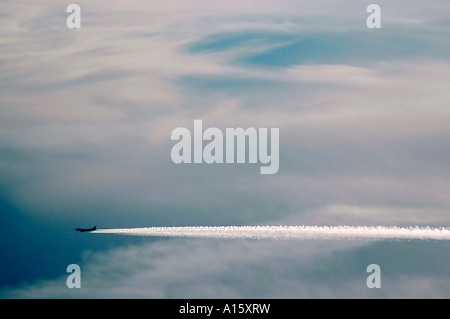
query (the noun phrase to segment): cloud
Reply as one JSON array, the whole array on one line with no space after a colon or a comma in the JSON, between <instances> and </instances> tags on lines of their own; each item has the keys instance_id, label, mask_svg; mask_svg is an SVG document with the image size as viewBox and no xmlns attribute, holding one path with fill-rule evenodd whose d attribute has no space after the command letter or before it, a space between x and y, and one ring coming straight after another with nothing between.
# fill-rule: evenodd
<instances>
[{"instance_id":1,"label":"cloud","mask_svg":"<svg viewBox=\"0 0 450 319\"><path fill-rule=\"evenodd\" d=\"M55 280L39 282L18 288L2 290L1 297L28 298L216 298L366 298L384 297L444 298L449 295L448 277L438 277L446 261L438 259L445 245L411 243L405 246L417 253L413 260L420 260L424 267L419 270L413 267L392 268L403 257L390 255L397 250L405 249L404 245L395 242L367 245L363 242L279 241L250 240L166 240L154 243L112 250L102 253L86 253L81 264L82 279L81 288L71 290L66 287L64 275ZM382 268L382 290L370 291L366 285L366 268L371 261L379 263ZM426 270L435 268L436 274Z\"/></svg>"},{"instance_id":2,"label":"cloud","mask_svg":"<svg viewBox=\"0 0 450 319\"><path fill-rule=\"evenodd\" d=\"M348 64L330 64L294 65L281 70L270 70L237 64L226 54L236 49L242 54L252 51L272 52L274 44L298 42L298 28L293 27L275 32L259 27L261 20L242 19L247 25L239 27L239 21L226 16L207 31L194 24L188 26L202 32L181 38L171 25L202 13L181 6L173 19L151 21L142 25L131 23L128 29L118 28L134 17L143 18L132 4L126 8L91 4L85 7L87 21L80 33L63 36L62 30L37 34L43 42L17 41L23 48L13 57L11 51L3 50L0 56L7 60L3 94L5 98L0 110L4 124L1 137L4 145L15 152L29 153L33 161L15 169L14 160L5 159L3 168L13 167L15 176L22 175L20 183L12 183L10 194L18 206L34 210L85 216L77 211L93 212L107 219L114 215L117 223L142 221L156 207L170 210L172 214L157 213L158 218L173 225L192 217L191 223L257 223L283 219L293 215L306 216L310 210L321 216L317 221L325 220L327 206L359 207L363 212L376 206L386 211L399 211L434 211L433 218L424 220L439 224L447 224L446 212L448 181L437 173L446 167L448 154L442 148L448 135L447 96L443 89L449 81L446 61L414 60L406 59L401 62L376 62L367 67ZM281 131L281 172L269 180L257 176L251 166L233 167L220 166L208 167L176 166L169 161L171 131L178 126L190 127L196 118L202 118L205 125L219 127L249 126L258 127L279 127ZM27 18L54 15L57 10L49 5L47 9L33 10ZM115 25L104 21L109 13L117 13L120 8L125 10ZM268 19L272 26L285 25L283 21ZM340 36L353 38L354 30L343 32ZM134 211L118 217L130 204ZM328 33L321 32L314 41L327 38ZM249 32L247 23L254 23L257 31ZM21 28L18 35L24 39L30 36ZM150 12L172 10L163 5ZM16 74L12 82L6 81L6 76ZM434 25L427 20L425 31ZM290 23L298 27L300 22L294 19ZM348 215L348 224L357 219ZM108 35L95 30L110 30ZM230 33L228 23L233 25L234 31ZM17 94L10 94L12 86Z\"/></svg>"},{"instance_id":3,"label":"cloud","mask_svg":"<svg viewBox=\"0 0 450 319\"><path fill-rule=\"evenodd\" d=\"M309 224L427 225L448 226L449 181L445 174L449 161L448 67L448 1L437 0L432 7L420 1L380 2L383 12L383 29L369 37L365 29L366 7L359 1L292 1L226 2L208 1L120 2L79 0L82 10L82 29L72 32L65 27L65 6L58 1L4 1L0 29L0 192L30 223L13 227L19 232L36 225L47 225L54 243L62 241L61 226L99 221L106 227L254 224L266 223ZM371 295L352 277L341 292L323 282L294 281L297 266L322 254L332 254L328 244L312 243L314 250L291 243L241 242L163 241L156 244L124 248L85 257L87 288L77 292L66 290L64 277L5 292L6 296L141 296L145 297L202 296L324 296ZM195 119L202 119L206 127L280 127L281 161L279 174L267 178L259 175L256 165L177 166L170 161L170 132L179 126L190 127ZM431 274L415 273L413 279L406 277L392 279L400 286L386 292L386 296L448 295L448 290ZM18 224L13 213L6 216L3 228ZM354 250L357 245L338 243L335 248ZM298 259L290 253L300 248ZM179 260L186 260L186 268L181 268Z\"/></svg>"},{"instance_id":4,"label":"cloud","mask_svg":"<svg viewBox=\"0 0 450 319\"><path fill-rule=\"evenodd\" d=\"M96 198L120 197L127 201L137 201L142 210L155 202L193 209L202 202L210 202L205 211L220 203L223 211L235 211L241 207L225 204L221 199L223 192L236 200L255 195L255 202L273 192L294 205L288 208L289 214L300 210L297 190L317 199L314 205L326 206L346 204L355 190L360 196L351 205L384 207L396 202L406 209L418 204L437 207L440 212L447 202L443 195L449 183L437 173L446 167L448 153L444 149L448 134L447 95L444 89L449 82L446 59L430 62L437 57L428 51L408 50L396 52L403 62L387 62L377 53L369 52L374 64L362 66L353 64L355 50L364 50L364 44L338 50L346 58L338 64L329 64L335 53L333 48L344 44L321 29L314 36L309 32L298 33L305 24L313 24L318 15L335 26L339 20L331 18L342 3L334 2L325 7L315 4L307 10L300 11L298 19L280 20L280 16L292 11L291 4L306 8L306 3L285 1L275 7L266 1L257 7L241 4L210 4L202 2L195 6L177 3L140 6L137 1L126 5L82 4L87 19L79 33L71 33L56 24L64 18L51 1L33 9L8 5L5 22L11 28L9 37L5 31L5 42L15 40L15 46L2 49L0 57L2 72L1 143L15 152L28 152L33 159L29 172L30 182L23 178L11 188L11 195L19 206L38 207L44 202L58 210L85 196L87 203ZM280 127L282 136L282 159L280 175L262 183L250 167L220 168L174 167L169 160L171 130L180 126L189 126L195 118L202 118L207 125L221 127L235 126ZM438 7L432 9L435 19L427 19L412 28L421 32L408 32L409 23L396 22L385 30L388 36L376 35L382 48L389 48L388 42L405 33L412 41L395 43L408 45L425 40L422 35L441 27ZM236 63L232 56L271 54L283 50L292 63L275 53L274 59L287 62L284 69L267 69ZM322 58L304 66L301 55L292 52L305 40L324 44ZM338 39L368 41L350 22L338 35ZM437 48L444 43L437 32L429 48ZM186 21L189 32L177 32L176 26ZM42 22L43 17L52 17L52 32L47 32L48 24ZM145 19L147 15L167 14L167 19ZM281 217L272 212L255 216L254 222L260 222L259 216ZM317 52L308 47L300 53L314 56ZM418 17L408 8L403 16ZM438 190L424 189L422 185L439 186ZM4 167L14 167L13 160L6 160ZM252 187L240 187L241 180L246 180ZM211 17L224 14L215 24ZM208 30L202 27L203 22L212 25ZM192 180L203 181L192 188ZM200 17L202 22L194 23L192 19ZM332 184L345 186L341 189L333 188ZM246 195L235 195L235 188ZM348 12L355 21L356 13ZM371 195L374 201L364 202Z\"/></svg>"}]
</instances>

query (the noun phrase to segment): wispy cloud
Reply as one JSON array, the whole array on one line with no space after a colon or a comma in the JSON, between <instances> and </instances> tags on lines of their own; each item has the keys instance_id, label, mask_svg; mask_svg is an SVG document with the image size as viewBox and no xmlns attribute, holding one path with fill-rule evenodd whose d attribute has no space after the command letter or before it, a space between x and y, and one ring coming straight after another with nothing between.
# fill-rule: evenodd
<instances>
[{"instance_id":1,"label":"wispy cloud","mask_svg":"<svg viewBox=\"0 0 450 319\"><path fill-rule=\"evenodd\" d=\"M34 284L1 291L1 297L29 298L211 298L287 298L395 298L399 297L418 298L444 298L449 296L449 279L442 272L447 262L440 255L445 246L425 243L417 244L380 243L368 246L360 242L334 242L307 241L300 244L291 241L193 240L172 240L157 243L112 250L104 253L87 253L81 266L82 274L81 289L68 289L65 285L65 275L50 281L41 281ZM366 268L373 260L375 255L383 270L382 288L375 292L366 287ZM422 271L417 273L416 268L404 265L401 254L402 249L414 254L410 262L422 266Z\"/></svg>"},{"instance_id":2,"label":"wispy cloud","mask_svg":"<svg viewBox=\"0 0 450 319\"><path fill-rule=\"evenodd\" d=\"M366 8L360 1L257 1L195 1L78 1L82 8L82 29L67 30L65 6L59 1L21 1L3 0L0 21L0 195L42 224L60 226L61 221L83 224L94 218L112 227L203 225L252 225L268 223L342 225L448 226L450 181L447 176L450 138L448 103L449 73L448 23L449 2L437 0L431 6L423 1L381 1L384 28L370 32L365 28ZM317 249L302 248L299 256L292 258L293 244L281 248L272 243L216 243L170 241L147 246L115 250L86 260L88 284L98 287L74 293L83 296L142 296L157 297L188 296L177 276L190 284L192 296L204 296L214 290L216 296L260 296L304 296L370 295L351 277L343 293L323 282L291 284L296 269L277 265L285 259L303 265L300 257L310 259L329 252L327 245L317 244ZM206 127L280 127L280 171L270 178L261 177L252 165L176 166L170 160L170 132L178 126L190 127L195 119L202 119ZM388 296L405 295L415 287L416 296L425 296L439 280L428 273L414 273L414 279L394 277L400 288L391 290ZM6 296L74 296L62 285L60 279L6 292ZM259 271L265 274L293 271L272 288L268 285L256 286L229 271L236 268L256 280ZM110 283L96 271L103 266L118 282ZM180 273L179 260L190 262L184 278ZM448 289L440 285L435 295L448 297ZM246 263L239 260L250 252L255 254ZM183 249L200 252L196 257L183 253ZM209 282L193 284L205 275ZM348 252L354 252L356 247L343 245ZM5 228L11 220L12 214L5 217ZM155 290L143 287L156 282ZM223 253L210 257L212 250ZM123 261L124 256L130 256L129 264Z\"/></svg>"}]
</instances>

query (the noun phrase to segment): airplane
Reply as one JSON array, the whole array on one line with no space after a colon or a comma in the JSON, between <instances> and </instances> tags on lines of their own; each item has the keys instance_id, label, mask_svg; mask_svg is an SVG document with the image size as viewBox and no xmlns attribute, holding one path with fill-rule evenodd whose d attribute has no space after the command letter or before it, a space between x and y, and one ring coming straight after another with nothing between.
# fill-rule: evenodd
<instances>
[{"instance_id":1,"label":"airplane","mask_svg":"<svg viewBox=\"0 0 450 319\"><path fill-rule=\"evenodd\" d=\"M94 227L86 229L79 228L75 229L76 231L83 232L89 232L94 231L96 230L96 226L94 226Z\"/></svg>"}]
</instances>

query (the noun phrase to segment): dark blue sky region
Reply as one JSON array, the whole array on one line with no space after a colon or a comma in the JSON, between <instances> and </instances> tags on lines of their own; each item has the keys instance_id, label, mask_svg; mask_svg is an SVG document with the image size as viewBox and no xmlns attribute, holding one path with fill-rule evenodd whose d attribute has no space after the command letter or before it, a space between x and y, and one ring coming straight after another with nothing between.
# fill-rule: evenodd
<instances>
[{"instance_id":1,"label":"dark blue sky region","mask_svg":"<svg viewBox=\"0 0 450 319\"><path fill-rule=\"evenodd\" d=\"M423 57L432 58L443 58L449 56L449 47L447 43L432 41L435 36L445 37L448 33L449 23L445 20L443 31L440 23L438 28L433 25L409 28L400 25L390 25L375 32L369 29L365 29L345 32L323 32L275 33L265 32L221 33L207 36L206 38L189 45L189 51L193 53L206 53L226 51L245 46L255 46L274 45L275 47L260 52L237 57L235 62L264 67L279 67L284 68L296 65L309 64L342 64L359 66L388 61Z\"/></svg>"}]
</instances>

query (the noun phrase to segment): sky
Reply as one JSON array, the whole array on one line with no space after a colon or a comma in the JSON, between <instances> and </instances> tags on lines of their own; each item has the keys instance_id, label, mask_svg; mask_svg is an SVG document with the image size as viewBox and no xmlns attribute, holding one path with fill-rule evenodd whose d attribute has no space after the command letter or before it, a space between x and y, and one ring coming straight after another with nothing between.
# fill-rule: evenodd
<instances>
[{"instance_id":1,"label":"sky","mask_svg":"<svg viewBox=\"0 0 450 319\"><path fill-rule=\"evenodd\" d=\"M165 1L97 1L75 0L81 8L81 29L68 29L66 7L73 2L2 0L0 12L0 298L450 298L450 249L447 241L275 240L161 238L84 234L73 231L78 227L118 228L162 226L279 225L421 226L450 227L450 90L450 19L450 3L446 0L379 0L382 28L370 30L366 25L368 1L353 0ZM280 168L275 175L260 175L259 164L173 164L171 132L181 126L192 130L195 119L202 119L204 127L280 128ZM382 289L368 289L366 266L375 263L382 267ZM82 289L68 289L66 284L68 264L81 265Z\"/></svg>"}]
</instances>

